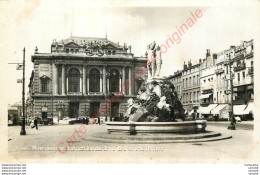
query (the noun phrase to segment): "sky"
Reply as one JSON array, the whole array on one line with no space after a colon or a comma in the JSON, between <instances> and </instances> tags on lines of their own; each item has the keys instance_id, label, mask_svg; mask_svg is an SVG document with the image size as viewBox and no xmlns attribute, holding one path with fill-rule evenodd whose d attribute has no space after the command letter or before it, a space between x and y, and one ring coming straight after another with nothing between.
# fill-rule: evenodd
<instances>
[{"instance_id":1,"label":"sky","mask_svg":"<svg viewBox=\"0 0 260 175\"><path fill-rule=\"evenodd\" d=\"M22 84L17 84L16 80L22 77L22 71L17 71L15 66L7 63L22 62L22 49L26 47L26 92L28 92L28 85L33 65L31 61L31 55L33 55L35 47L38 47L40 53L49 53L51 44L53 39L59 40L69 38L70 36L95 37L106 37L113 42L126 43L132 46L132 52L136 56L144 56L147 45L154 41L160 45L165 43L169 36L171 36L182 24L186 24L187 19L191 17L191 13L195 14L195 10L201 10L202 15L186 33L181 36L181 43L172 45L162 56L163 61L162 70L162 75L171 75L177 70L182 69L183 63L189 60L195 63L201 58L205 58L206 49L210 49L212 54L229 48L232 45L239 45L242 40L250 40L258 37L259 27L258 21L260 21L259 14L254 4L246 5L236 5L229 4L225 6L208 6L204 4L203 6L178 6L172 7L164 5L146 7L142 6L113 6L113 2L108 6L93 6L81 1L38 1L0 1L0 36L1 40L0 45L0 51L1 79L2 85L1 98L7 100L1 100L1 106L14 103L21 100L22 92Z\"/></svg>"}]
</instances>

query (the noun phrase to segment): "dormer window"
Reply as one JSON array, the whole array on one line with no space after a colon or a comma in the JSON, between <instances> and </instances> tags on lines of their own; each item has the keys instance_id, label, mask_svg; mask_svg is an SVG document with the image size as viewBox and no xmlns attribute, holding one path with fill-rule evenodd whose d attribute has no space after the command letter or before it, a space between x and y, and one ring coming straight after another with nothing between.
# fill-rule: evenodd
<instances>
[{"instance_id":1,"label":"dormer window","mask_svg":"<svg viewBox=\"0 0 260 175\"><path fill-rule=\"evenodd\" d=\"M69 49L66 49L66 53L69 53Z\"/></svg>"},{"instance_id":2,"label":"dormer window","mask_svg":"<svg viewBox=\"0 0 260 175\"><path fill-rule=\"evenodd\" d=\"M109 55L111 55L111 51L109 49L108 54Z\"/></svg>"}]
</instances>

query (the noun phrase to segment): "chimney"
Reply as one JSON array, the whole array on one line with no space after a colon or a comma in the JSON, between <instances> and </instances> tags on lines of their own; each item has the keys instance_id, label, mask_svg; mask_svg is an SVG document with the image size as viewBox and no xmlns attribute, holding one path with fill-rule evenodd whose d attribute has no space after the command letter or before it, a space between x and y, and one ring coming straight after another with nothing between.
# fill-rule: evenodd
<instances>
[{"instance_id":1,"label":"chimney","mask_svg":"<svg viewBox=\"0 0 260 175\"><path fill-rule=\"evenodd\" d=\"M186 70L187 68L187 66L185 62L184 61L183 69Z\"/></svg>"},{"instance_id":2,"label":"chimney","mask_svg":"<svg viewBox=\"0 0 260 175\"><path fill-rule=\"evenodd\" d=\"M188 62L188 68L191 68L192 65L191 60Z\"/></svg>"},{"instance_id":3,"label":"chimney","mask_svg":"<svg viewBox=\"0 0 260 175\"><path fill-rule=\"evenodd\" d=\"M215 52L213 55L213 64L214 66L217 62L217 54Z\"/></svg>"},{"instance_id":4,"label":"chimney","mask_svg":"<svg viewBox=\"0 0 260 175\"><path fill-rule=\"evenodd\" d=\"M207 49L206 52L206 59L209 55L210 57L210 49Z\"/></svg>"}]
</instances>

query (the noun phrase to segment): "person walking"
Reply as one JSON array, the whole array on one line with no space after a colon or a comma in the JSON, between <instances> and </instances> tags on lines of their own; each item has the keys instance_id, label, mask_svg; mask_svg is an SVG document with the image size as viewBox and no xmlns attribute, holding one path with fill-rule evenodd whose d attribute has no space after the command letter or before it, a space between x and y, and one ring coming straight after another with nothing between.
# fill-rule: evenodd
<instances>
[{"instance_id":1,"label":"person walking","mask_svg":"<svg viewBox=\"0 0 260 175\"><path fill-rule=\"evenodd\" d=\"M100 117L98 117L98 123L100 126Z\"/></svg>"},{"instance_id":2,"label":"person walking","mask_svg":"<svg viewBox=\"0 0 260 175\"><path fill-rule=\"evenodd\" d=\"M89 118L87 116L86 121L87 126L89 123Z\"/></svg>"},{"instance_id":3,"label":"person walking","mask_svg":"<svg viewBox=\"0 0 260 175\"><path fill-rule=\"evenodd\" d=\"M37 131L38 129L37 120L37 116L34 120L34 125L36 128Z\"/></svg>"}]
</instances>

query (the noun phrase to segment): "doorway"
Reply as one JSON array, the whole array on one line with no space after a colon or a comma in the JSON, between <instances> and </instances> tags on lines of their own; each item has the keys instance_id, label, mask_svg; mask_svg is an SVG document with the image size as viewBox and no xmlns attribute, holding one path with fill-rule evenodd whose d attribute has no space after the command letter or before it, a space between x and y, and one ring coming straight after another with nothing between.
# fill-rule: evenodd
<instances>
[{"instance_id":1,"label":"doorway","mask_svg":"<svg viewBox=\"0 0 260 175\"><path fill-rule=\"evenodd\" d=\"M117 121L119 116L119 103L117 102L113 102L111 106L111 116L114 121Z\"/></svg>"},{"instance_id":2,"label":"doorway","mask_svg":"<svg viewBox=\"0 0 260 175\"><path fill-rule=\"evenodd\" d=\"M100 115L98 111L99 111L100 103L98 102L94 102L90 103L90 117L94 117L95 118L100 116L98 115Z\"/></svg>"},{"instance_id":3,"label":"doorway","mask_svg":"<svg viewBox=\"0 0 260 175\"><path fill-rule=\"evenodd\" d=\"M71 118L75 118L79 117L79 102L70 102L69 105L69 117Z\"/></svg>"}]
</instances>

